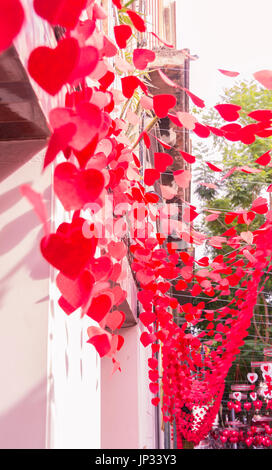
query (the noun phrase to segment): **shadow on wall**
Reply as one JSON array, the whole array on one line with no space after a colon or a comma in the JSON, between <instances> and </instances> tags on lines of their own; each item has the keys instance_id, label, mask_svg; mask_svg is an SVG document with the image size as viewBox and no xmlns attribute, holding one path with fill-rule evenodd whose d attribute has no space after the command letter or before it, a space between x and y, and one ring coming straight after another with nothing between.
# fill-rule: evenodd
<instances>
[{"instance_id":1,"label":"shadow on wall","mask_svg":"<svg viewBox=\"0 0 272 470\"><path fill-rule=\"evenodd\" d=\"M0 416L0 449L40 449L45 448L46 442L46 379L45 379L10 410Z\"/></svg>"}]
</instances>

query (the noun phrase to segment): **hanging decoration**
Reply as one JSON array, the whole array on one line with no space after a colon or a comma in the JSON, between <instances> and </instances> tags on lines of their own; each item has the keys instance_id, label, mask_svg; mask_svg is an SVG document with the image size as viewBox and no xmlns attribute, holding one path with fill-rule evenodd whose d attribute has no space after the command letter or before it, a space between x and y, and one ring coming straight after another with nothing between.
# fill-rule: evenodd
<instances>
[{"instance_id":1,"label":"hanging decoration","mask_svg":"<svg viewBox=\"0 0 272 470\"><path fill-rule=\"evenodd\" d=\"M55 233L49 233L41 197L26 185L22 189L41 219L45 230L41 243L41 252L45 259L59 271L56 282L60 292L59 305L68 316L78 308L98 324L88 328L88 341L101 357L110 357L115 371L121 368L117 352L125 346L120 330L125 318L119 307L127 296L120 284L124 271L122 260L129 252L131 265L139 286L138 299L142 308L140 319L146 330L140 335L143 347L151 346L151 356L148 362L152 403L162 409L164 422L176 423L179 448L184 438L197 443L207 435L212 426L221 402L225 378L247 335L258 294L263 290L271 269L272 241L272 214L265 197L258 197L247 210L226 213L225 224L237 221L237 226L228 229L219 236L209 237L195 229L193 224L199 213L197 208L185 201L182 217L171 221L179 238L192 247L206 243L219 252L214 258L195 259L192 251L179 251L174 243L167 243L170 217L157 206L159 198L150 188L172 164L168 144L160 141L166 152L155 154L155 167L142 170L136 151L137 144L150 146L149 129L142 133L133 146L125 134L127 120L138 122L128 104L136 92L142 97L143 108L151 110L155 119L169 117L174 125L206 138L211 134L250 145L260 132L271 131L271 110L254 110L253 124L245 126L238 124L241 108L231 104L221 104L214 107L227 124L220 129L201 122L192 113L176 111L176 99L174 95L159 94L151 96L142 72L155 58L155 53L148 49L134 49L132 65L126 66L122 52L128 45L136 31L158 37L154 32L147 33L143 17L116 0L112 2L117 13L121 9L129 24L115 24L113 38L108 37L100 28L100 22L108 15L95 0L72 1L68 0L34 0L35 12L52 25L61 25L66 32L54 49L43 46L34 49L29 55L28 72L41 88L53 96L65 87L67 99L63 106L52 110L49 117L52 132L45 158L44 167L54 164L54 191L71 221L61 223ZM8 47L21 28L24 16L20 0L0 0L1 16L0 49ZM176 191L190 187L191 173L188 164L197 165L196 157L179 149L187 167L174 172ZM97 215L106 205L111 198L113 211L111 223L99 222ZM271 71L260 71L253 75L264 87L271 89ZM232 287L236 288L235 295L223 308L213 308L213 302L229 294ZM206 103L187 89L183 89L197 106L204 107ZM264 222L256 231L250 228L257 214L264 215ZM168 201L175 195L174 189L162 185L162 193ZM259 156L257 162L260 166L270 163L270 154ZM213 172L224 172L210 161L206 163ZM157 358L159 351L162 359L162 375L160 379ZM220 439L239 439L235 433L227 436L225 430ZM121 89L115 89L115 77L120 75L121 70ZM162 73L161 77L174 89L177 85ZM234 77L239 73L219 69L225 76ZM232 171L254 172L249 165ZM122 102L124 106L120 116L116 118L116 108ZM91 207L91 221L84 216L86 207ZM187 301L182 304L176 298L187 293ZM222 246L230 247L227 255L219 254ZM247 225L247 230L239 234L239 224ZM158 218L161 226L160 231L155 230ZM247 439L256 439L253 431ZM241 407L239 399L232 406ZM272 442L266 437L263 446ZM8 6L12 3L12 19ZM251 403L256 409L258 399ZM193 298L201 300L196 306ZM173 46L162 41L166 48ZM163 391L160 399L160 383ZM84 10L85 20L80 16ZM177 322L174 314L182 320Z\"/></svg>"}]
</instances>

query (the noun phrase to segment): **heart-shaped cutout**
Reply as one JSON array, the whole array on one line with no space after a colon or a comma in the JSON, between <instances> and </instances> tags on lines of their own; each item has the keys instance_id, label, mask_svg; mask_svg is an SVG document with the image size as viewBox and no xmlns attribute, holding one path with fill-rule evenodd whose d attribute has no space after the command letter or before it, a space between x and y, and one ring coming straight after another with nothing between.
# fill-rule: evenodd
<instances>
[{"instance_id":1,"label":"heart-shaped cutout","mask_svg":"<svg viewBox=\"0 0 272 470\"><path fill-rule=\"evenodd\" d=\"M136 69L141 70L145 70L148 64L149 63L154 61L156 57L155 53L152 51L148 49L143 49L139 48L134 50L133 55L133 62L135 66Z\"/></svg>"},{"instance_id":2,"label":"heart-shaped cutout","mask_svg":"<svg viewBox=\"0 0 272 470\"><path fill-rule=\"evenodd\" d=\"M219 113L222 118L227 121L236 121L240 116L238 111L241 110L241 107L237 105L229 103L225 103L227 104L219 104L213 107L219 112Z\"/></svg>"},{"instance_id":3,"label":"heart-shaped cutout","mask_svg":"<svg viewBox=\"0 0 272 470\"><path fill-rule=\"evenodd\" d=\"M89 145L97 135L103 131L103 116L101 110L96 106L94 104L82 102L77 105L75 110L67 108L56 108L51 111L49 117L51 125L55 130L65 124L72 123L76 125L76 131L69 144L74 150L80 151Z\"/></svg>"},{"instance_id":4,"label":"heart-shaped cutout","mask_svg":"<svg viewBox=\"0 0 272 470\"><path fill-rule=\"evenodd\" d=\"M167 116L169 112L169 110L175 106L177 101L174 95L166 94L158 94L160 95L155 95L153 98L153 104L154 110L156 114L159 118L163 118Z\"/></svg>"},{"instance_id":5,"label":"heart-shaped cutout","mask_svg":"<svg viewBox=\"0 0 272 470\"><path fill-rule=\"evenodd\" d=\"M62 295L68 303L76 309L83 305L88 299L91 292L92 287L95 281L93 277L90 272L85 270L80 275L77 280L72 280L68 278L61 273L59 273L56 279L56 284Z\"/></svg>"},{"instance_id":6,"label":"heart-shaped cutout","mask_svg":"<svg viewBox=\"0 0 272 470\"><path fill-rule=\"evenodd\" d=\"M55 168L54 177L54 191L67 211L82 209L86 203L96 201L104 187L105 181L102 172L93 168L85 170L79 170L71 163L65 162L60 164Z\"/></svg>"},{"instance_id":7,"label":"heart-shaped cutout","mask_svg":"<svg viewBox=\"0 0 272 470\"><path fill-rule=\"evenodd\" d=\"M24 21L24 17L25 17L23 8L19 0L1 0L0 28L0 52L10 47L14 39L20 31Z\"/></svg>"},{"instance_id":8,"label":"heart-shaped cutout","mask_svg":"<svg viewBox=\"0 0 272 470\"><path fill-rule=\"evenodd\" d=\"M77 278L93 257L97 246L97 239L93 237L86 239L81 231L85 220L80 218L70 224L67 223L61 224L56 233L51 234L45 237L41 241L41 251L43 256L50 264L62 272L64 275L73 280Z\"/></svg>"},{"instance_id":9,"label":"heart-shaped cutout","mask_svg":"<svg viewBox=\"0 0 272 470\"><path fill-rule=\"evenodd\" d=\"M115 39L117 44L120 49L126 48L127 44L127 42L131 36L132 34L132 30L130 26L122 24L114 27L114 31Z\"/></svg>"},{"instance_id":10,"label":"heart-shaped cutout","mask_svg":"<svg viewBox=\"0 0 272 470\"><path fill-rule=\"evenodd\" d=\"M37 14L46 20L53 25L59 25L69 30L74 29L78 22L80 15L82 11L86 6L88 0L45 0L34 0L34 8Z\"/></svg>"},{"instance_id":11,"label":"heart-shaped cutout","mask_svg":"<svg viewBox=\"0 0 272 470\"><path fill-rule=\"evenodd\" d=\"M57 94L65 84L69 82L69 78L76 67L80 56L80 49L77 40L73 38L65 38L59 42L56 48L52 49L48 47L42 46L35 49L31 52L28 63L28 71L31 76L46 92L53 96Z\"/></svg>"},{"instance_id":12,"label":"heart-shaped cutout","mask_svg":"<svg viewBox=\"0 0 272 470\"><path fill-rule=\"evenodd\" d=\"M153 186L156 180L158 180L160 177L160 173L158 170L154 169L146 169L144 173L144 180L145 184L149 186Z\"/></svg>"},{"instance_id":13,"label":"heart-shaped cutout","mask_svg":"<svg viewBox=\"0 0 272 470\"><path fill-rule=\"evenodd\" d=\"M173 164L173 160L172 156L166 153L156 152L154 154L154 163L155 169L159 171L160 172L165 172L167 167L172 165Z\"/></svg>"}]
</instances>

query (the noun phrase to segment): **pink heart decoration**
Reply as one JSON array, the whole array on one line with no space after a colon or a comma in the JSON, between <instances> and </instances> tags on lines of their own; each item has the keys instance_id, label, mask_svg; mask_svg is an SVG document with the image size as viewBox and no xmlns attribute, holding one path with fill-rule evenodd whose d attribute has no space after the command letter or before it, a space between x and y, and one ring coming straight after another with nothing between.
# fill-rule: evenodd
<instances>
[{"instance_id":1,"label":"pink heart decoration","mask_svg":"<svg viewBox=\"0 0 272 470\"><path fill-rule=\"evenodd\" d=\"M64 207L66 211L75 210L80 210L87 203L96 201L104 187L105 181L102 172L96 169L78 170L72 163L64 162L57 166L54 173L54 190Z\"/></svg>"},{"instance_id":2,"label":"pink heart decoration","mask_svg":"<svg viewBox=\"0 0 272 470\"><path fill-rule=\"evenodd\" d=\"M100 132L102 132L103 118L101 110L96 106L90 103L86 103L82 102L77 105L75 110L67 108L56 108L51 111L49 116L51 125L55 130L65 124L72 123L76 125L76 131L71 140L69 145L74 149L80 151L84 149L95 137Z\"/></svg>"},{"instance_id":3,"label":"pink heart decoration","mask_svg":"<svg viewBox=\"0 0 272 470\"><path fill-rule=\"evenodd\" d=\"M137 48L139 49L134 49L133 56L133 62L135 66L136 69L141 70L145 70L149 62L153 62L155 60L156 56L154 52L148 49L141 49Z\"/></svg>"}]
</instances>

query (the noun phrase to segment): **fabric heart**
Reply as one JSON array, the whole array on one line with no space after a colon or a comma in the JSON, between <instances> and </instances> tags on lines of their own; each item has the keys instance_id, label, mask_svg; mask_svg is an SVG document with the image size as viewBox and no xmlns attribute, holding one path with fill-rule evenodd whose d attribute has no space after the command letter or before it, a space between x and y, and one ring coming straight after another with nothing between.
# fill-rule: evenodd
<instances>
[{"instance_id":1,"label":"fabric heart","mask_svg":"<svg viewBox=\"0 0 272 470\"><path fill-rule=\"evenodd\" d=\"M250 399L251 397L252 401L255 401L257 398L257 393L255 392L251 392L250 395Z\"/></svg>"},{"instance_id":2,"label":"fabric heart","mask_svg":"<svg viewBox=\"0 0 272 470\"><path fill-rule=\"evenodd\" d=\"M32 78L48 93L53 96L57 94L66 83L69 82L69 78L77 65L80 55L80 49L77 40L73 38L65 38L59 42L56 48L54 49L42 46L35 49L31 52L28 63L28 71Z\"/></svg>"},{"instance_id":3,"label":"fabric heart","mask_svg":"<svg viewBox=\"0 0 272 470\"><path fill-rule=\"evenodd\" d=\"M105 181L102 172L93 168L85 170L78 170L72 163L64 162L57 166L54 173L54 190L66 211L75 210L81 210L85 203L96 201L104 187Z\"/></svg>"},{"instance_id":4,"label":"fabric heart","mask_svg":"<svg viewBox=\"0 0 272 470\"><path fill-rule=\"evenodd\" d=\"M159 179L160 177L160 172L156 169L146 169L144 173L144 180L145 184L149 186L153 186L155 181Z\"/></svg>"},{"instance_id":5,"label":"fabric heart","mask_svg":"<svg viewBox=\"0 0 272 470\"><path fill-rule=\"evenodd\" d=\"M248 373L247 376L248 381L252 384L256 382L258 379L258 374L256 373Z\"/></svg>"},{"instance_id":6,"label":"fabric heart","mask_svg":"<svg viewBox=\"0 0 272 470\"><path fill-rule=\"evenodd\" d=\"M0 52L10 47L13 41L20 31L24 21L25 16L23 8L19 0L1 0L1 3L0 7L1 11L0 18Z\"/></svg>"},{"instance_id":7,"label":"fabric heart","mask_svg":"<svg viewBox=\"0 0 272 470\"><path fill-rule=\"evenodd\" d=\"M159 171L160 172L165 172L167 167L172 165L173 164L173 160L172 156L166 153L155 152L154 155L154 163L155 169Z\"/></svg>"},{"instance_id":8,"label":"fabric heart","mask_svg":"<svg viewBox=\"0 0 272 470\"><path fill-rule=\"evenodd\" d=\"M236 121L240 116L238 111L241 110L241 107L237 105L229 103L225 103L227 104L220 104L213 107L219 112L219 113L222 118L227 121Z\"/></svg>"},{"instance_id":9,"label":"fabric heart","mask_svg":"<svg viewBox=\"0 0 272 470\"><path fill-rule=\"evenodd\" d=\"M45 259L53 266L61 271L64 275L73 280L77 278L82 270L84 269L93 257L97 246L97 240L93 237L88 239L83 236L82 229L84 219L80 218L70 224L66 223L61 225L56 232L41 239L41 252Z\"/></svg>"},{"instance_id":10,"label":"fabric heart","mask_svg":"<svg viewBox=\"0 0 272 470\"><path fill-rule=\"evenodd\" d=\"M159 118L163 118L167 116L170 109L174 107L176 104L176 98L174 95L166 94L161 94L159 95L155 95L153 98L153 104L154 110L156 114Z\"/></svg>"},{"instance_id":11,"label":"fabric heart","mask_svg":"<svg viewBox=\"0 0 272 470\"><path fill-rule=\"evenodd\" d=\"M155 60L156 56L154 52L148 49L143 49L137 48L139 49L134 49L133 54L133 62L135 66L136 69L141 70L145 70L149 62L153 62Z\"/></svg>"},{"instance_id":12,"label":"fabric heart","mask_svg":"<svg viewBox=\"0 0 272 470\"><path fill-rule=\"evenodd\" d=\"M80 151L87 147L102 129L103 122L101 110L96 106L90 103L81 102L76 106L76 110L65 108L56 108L51 111L49 116L50 122L53 128L56 129L66 124L71 123L75 124L76 128L76 132L72 138L69 145L74 149Z\"/></svg>"},{"instance_id":13,"label":"fabric heart","mask_svg":"<svg viewBox=\"0 0 272 470\"><path fill-rule=\"evenodd\" d=\"M71 30L75 28L78 22L80 15L82 11L86 6L88 0L45 0L34 0L34 8L37 14L46 20L53 25L59 25L69 30Z\"/></svg>"},{"instance_id":14,"label":"fabric heart","mask_svg":"<svg viewBox=\"0 0 272 470\"><path fill-rule=\"evenodd\" d=\"M132 30L130 26L122 24L114 27L114 33L116 42L120 49L126 48L128 39L130 38L132 34Z\"/></svg>"}]
</instances>

